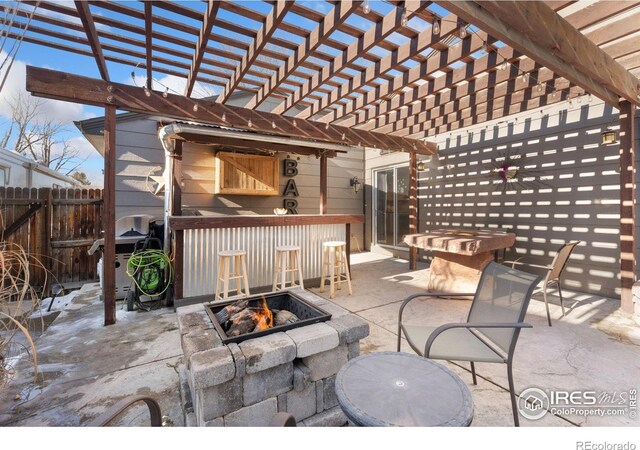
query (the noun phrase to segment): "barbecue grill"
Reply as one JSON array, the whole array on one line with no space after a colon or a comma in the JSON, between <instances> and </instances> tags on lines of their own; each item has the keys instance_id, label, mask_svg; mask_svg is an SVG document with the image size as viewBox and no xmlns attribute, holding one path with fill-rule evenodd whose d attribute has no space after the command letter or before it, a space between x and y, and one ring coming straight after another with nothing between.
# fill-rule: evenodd
<instances>
[{"instance_id":1,"label":"barbecue grill","mask_svg":"<svg viewBox=\"0 0 640 450\"><path fill-rule=\"evenodd\" d=\"M118 219L115 224L115 232L116 236L115 240L116 246L115 264L116 270L116 292L115 299L122 300L126 298L128 292L132 286L132 281L126 272L127 264L134 250L136 243L149 237L154 226L153 217L149 215L130 215ZM90 256L98 250L103 251L104 245L104 239L102 238L95 241L87 252ZM101 289L103 286L103 258L100 258L97 267Z\"/></svg>"}]
</instances>

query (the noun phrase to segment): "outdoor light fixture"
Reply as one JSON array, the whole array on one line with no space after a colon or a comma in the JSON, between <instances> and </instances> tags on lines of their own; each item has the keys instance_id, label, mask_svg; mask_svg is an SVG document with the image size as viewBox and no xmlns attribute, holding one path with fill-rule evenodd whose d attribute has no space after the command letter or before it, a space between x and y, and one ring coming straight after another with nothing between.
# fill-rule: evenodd
<instances>
[{"instance_id":1,"label":"outdoor light fixture","mask_svg":"<svg viewBox=\"0 0 640 450\"><path fill-rule=\"evenodd\" d=\"M361 184L357 177L355 177L350 180L350 186L353 187L354 191L357 194L359 192Z\"/></svg>"},{"instance_id":2,"label":"outdoor light fixture","mask_svg":"<svg viewBox=\"0 0 640 450\"><path fill-rule=\"evenodd\" d=\"M417 164L417 170L422 172L423 171L425 170L425 163L423 161L419 161Z\"/></svg>"},{"instance_id":3,"label":"outdoor light fixture","mask_svg":"<svg viewBox=\"0 0 640 450\"><path fill-rule=\"evenodd\" d=\"M601 134L602 141L602 145L608 145L617 143L617 134L615 130L611 129L611 127L607 127Z\"/></svg>"}]
</instances>

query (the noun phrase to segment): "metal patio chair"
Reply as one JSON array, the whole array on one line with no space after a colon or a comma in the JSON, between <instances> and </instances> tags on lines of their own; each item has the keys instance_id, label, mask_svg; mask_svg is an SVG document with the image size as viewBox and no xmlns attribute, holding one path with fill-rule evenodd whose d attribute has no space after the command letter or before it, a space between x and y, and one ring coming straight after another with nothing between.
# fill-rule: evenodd
<instances>
[{"instance_id":1,"label":"metal patio chair","mask_svg":"<svg viewBox=\"0 0 640 450\"><path fill-rule=\"evenodd\" d=\"M576 246L582 241L572 241L563 245L557 252L550 266L544 266L522 262L523 256L514 261L504 261L503 264L510 264L513 269L516 266L522 266L523 271L528 267L542 269L546 270L546 274L540 286L534 290L533 295L543 292L548 321L548 325L552 326L550 317L550 313L547 295L547 289L555 284L557 288L560 300L560 304L562 312L562 317L564 317L565 313L561 288L561 281L560 279L571 254Z\"/></svg>"},{"instance_id":2,"label":"metal patio chair","mask_svg":"<svg viewBox=\"0 0 640 450\"><path fill-rule=\"evenodd\" d=\"M512 371L512 360L521 328L532 328L524 319L534 287L542 280L540 276L535 275L490 262L484 269L476 292L472 294L426 293L413 295L405 299L399 310L397 351L400 351L401 339L403 333L411 347L418 354L427 358L457 361L470 361L473 383L477 384L474 362L503 363L507 364L509 388L515 426L519 425ZM408 303L417 298L426 297L453 297L455 296L474 296L466 323L450 323L437 327L433 327L403 323L403 312Z\"/></svg>"}]
</instances>

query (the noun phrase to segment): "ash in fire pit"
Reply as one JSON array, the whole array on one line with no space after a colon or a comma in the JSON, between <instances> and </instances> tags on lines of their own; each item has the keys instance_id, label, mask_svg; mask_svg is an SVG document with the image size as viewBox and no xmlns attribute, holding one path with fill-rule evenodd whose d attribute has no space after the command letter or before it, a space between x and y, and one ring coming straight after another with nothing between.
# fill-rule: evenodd
<instances>
[{"instance_id":1,"label":"ash in fire pit","mask_svg":"<svg viewBox=\"0 0 640 450\"><path fill-rule=\"evenodd\" d=\"M207 307L207 311L213 323L224 343L239 342L244 340L315 323L329 320L331 315L290 292L285 291L251 297L237 301L217 302Z\"/></svg>"}]
</instances>

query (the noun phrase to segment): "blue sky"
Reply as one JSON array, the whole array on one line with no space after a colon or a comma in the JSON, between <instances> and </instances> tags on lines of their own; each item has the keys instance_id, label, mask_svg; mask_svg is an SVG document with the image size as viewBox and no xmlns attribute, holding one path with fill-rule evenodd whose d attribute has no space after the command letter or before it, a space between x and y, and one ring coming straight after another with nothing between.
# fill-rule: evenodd
<instances>
[{"instance_id":1,"label":"blue sky","mask_svg":"<svg viewBox=\"0 0 640 450\"><path fill-rule=\"evenodd\" d=\"M20 92L25 93L25 65L32 65L97 78L101 78L94 58L23 42L18 53L6 86L0 94L0 137L8 124L8 114L7 101ZM67 124L64 137L70 140L87 159L80 170L85 171L94 184L101 185L103 162L102 158L81 135L72 122L103 115L101 108L72 104L43 99L43 115L54 117ZM135 63L144 61L133 56L125 56L132 64L107 63L111 81L142 86L145 82L146 72L141 68L136 68ZM167 88L182 95L185 82L183 78L154 71L154 89L163 90ZM218 18L254 30L260 29L260 23L232 12L220 8ZM102 7L92 5L91 9L94 14L144 27L142 19L132 19ZM166 26L154 24L154 30L186 41L195 42L198 37ZM222 88L212 84L199 83L192 94L197 97L216 95ZM140 41L145 39L138 34L97 23L98 30L110 31L122 36ZM322 14L328 13L333 6L325 1L297 1ZM309 29L317 25L312 21L289 12L285 21ZM248 44L252 38L215 26L213 32ZM264 13L270 11L271 5L260 1L241 1L242 6ZM81 32L58 27L34 20L30 25L84 37ZM372 23L362 17L351 16L346 23L363 30L368 29ZM382 1L370 1L371 8L381 14L388 14L394 6ZM140 48L122 42L101 38L101 43L140 52ZM153 41L167 49L187 53L191 50L161 39ZM278 30L274 36L297 43L302 41L301 37ZM156 7L152 10L156 15L171 19L179 20L172 12ZM420 31L431 25L415 17L408 25ZM40 8L37 13L56 19L69 20L66 16ZM336 31L331 37L349 44L356 38ZM180 2L190 8L204 11L206 3L199 1ZM241 54L241 50L216 43L210 43L211 47L221 50ZM143 7L141 1L120 2L127 7L142 11ZM389 40L397 44L403 44L408 38L396 33L390 36ZM200 28L200 22L185 17L182 22L195 28ZM205 64L202 66L213 71L226 72L225 68ZM440 15L446 15L446 11L432 4L429 9ZM60 5L76 9L72 1L58 1ZM174 57L165 53L154 53L170 61L175 61ZM371 51L383 57L386 50L376 47ZM321 50L333 55L338 52L324 45ZM262 82L259 78L248 75L244 80ZM216 57L220 64L231 63L228 59ZM5 46L4 53L11 48L13 41L9 40ZM176 71L176 67L159 64L157 66ZM287 54L290 50L278 47L274 50ZM15 5L15 2L0 1L3 6ZM221 77L205 74L209 78L223 81ZM45 38L68 45L67 41ZM25 23L26 19L18 17L17 22ZM22 5L26 11L31 11L32 7ZM190 61L179 60L188 67ZM357 61L368 66L368 61ZM105 54L114 54L105 49Z\"/></svg>"}]
</instances>

